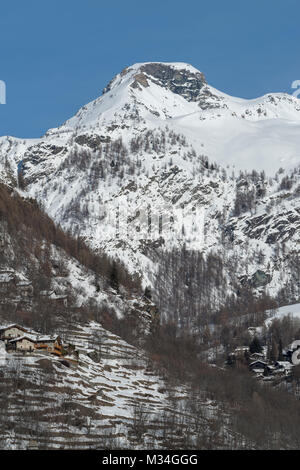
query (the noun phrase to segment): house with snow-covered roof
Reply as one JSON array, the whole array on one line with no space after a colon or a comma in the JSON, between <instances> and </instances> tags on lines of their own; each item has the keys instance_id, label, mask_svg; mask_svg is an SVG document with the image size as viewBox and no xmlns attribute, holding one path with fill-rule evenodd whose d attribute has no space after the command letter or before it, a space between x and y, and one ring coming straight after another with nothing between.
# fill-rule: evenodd
<instances>
[{"instance_id":1,"label":"house with snow-covered roof","mask_svg":"<svg viewBox=\"0 0 300 470\"><path fill-rule=\"evenodd\" d=\"M7 294L11 292L16 290L16 281L14 271L8 270L3 270L5 271L0 271L0 293L3 294Z\"/></svg>"},{"instance_id":2,"label":"house with snow-covered roof","mask_svg":"<svg viewBox=\"0 0 300 470\"><path fill-rule=\"evenodd\" d=\"M67 307L68 301L68 295L58 294L53 290L43 290L45 291L40 291L39 295L44 298L51 303Z\"/></svg>"},{"instance_id":3,"label":"house with snow-covered roof","mask_svg":"<svg viewBox=\"0 0 300 470\"><path fill-rule=\"evenodd\" d=\"M13 339L9 341L8 345L8 351L11 350L27 352L33 352L35 348L35 342L34 338L30 335L25 335Z\"/></svg>"},{"instance_id":4,"label":"house with snow-covered roof","mask_svg":"<svg viewBox=\"0 0 300 470\"><path fill-rule=\"evenodd\" d=\"M25 333L24 335L17 337L8 341L8 350L31 352L38 350L54 354L60 356L62 352L62 343L60 337L57 335L49 336L51 335L45 335Z\"/></svg>"},{"instance_id":5,"label":"house with snow-covered roof","mask_svg":"<svg viewBox=\"0 0 300 470\"><path fill-rule=\"evenodd\" d=\"M33 294L33 287L31 282L27 280L23 279L25 280L21 280L17 281L16 285L17 293L23 297L31 297Z\"/></svg>"},{"instance_id":6,"label":"house with snow-covered roof","mask_svg":"<svg viewBox=\"0 0 300 470\"><path fill-rule=\"evenodd\" d=\"M35 349L45 351L60 356L62 353L62 342L60 336L56 335L51 336L45 335L37 335L35 339Z\"/></svg>"},{"instance_id":7,"label":"house with snow-covered roof","mask_svg":"<svg viewBox=\"0 0 300 470\"><path fill-rule=\"evenodd\" d=\"M267 366L267 363L264 361L260 360L256 360L252 362L249 365L250 370L265 370Z\"/></svg>"},{"instance_id":8,"label":"house with snow-covered roof","mask_svg":"<svg viewBox=\"0 0 300 470\"><path fill-rule=\"evenodd\" d=\"M20 273L16 273L13 269L7 268L5 269L0 269L0 294L7 296L11 295L15 296L18 295L22 297L28 297L32 296L33 292L33 288L32 284L24 275Z\"/></svg>"},{"instance_id":9,"label":"house with snow-covered roof","mask_svg":"<svg viewBox=\"0 0 300 470\"><path fill-rule=\"evenodd\" d=\"M294 365L287 361L276 361L275 364L276 369L283 372L286 375L290 374L292 370L293 366Z\"/></svg>"},{"instance_id":10,"label":"house with snow-covered roof","mask_svg":"<svg viewBox=\"0 0 300 470\"><path fill-rule=\"evenodd\" d=\"M7 342L11 340L29 333L29 330L17 324L11 324L9 325L0 327L0 340Z\"/></svg>"},{"instance_id":11,"label":"house with snow-covered roof","mask_svg":"<svg viewBox=\"0 0 300 470\"><path fill-rule=\"evenodd\" d=\"M247 353L249 352L249 346L240 346L235 348L234 353L236 356L240 356L242 357Z\"/></svg>"},{"instance_id":12,"label":"house with snow-covered roof","mask_svg":"<svg viewBox=\"0 0 300 470\"><path fill-rule=\"evenodd\" d=\"M262 353L254 352L256 353L252 353L249 358L250 361L253 362L256 360L263 360L265 359L265 355Z\"/></svg>"}]
</instances>

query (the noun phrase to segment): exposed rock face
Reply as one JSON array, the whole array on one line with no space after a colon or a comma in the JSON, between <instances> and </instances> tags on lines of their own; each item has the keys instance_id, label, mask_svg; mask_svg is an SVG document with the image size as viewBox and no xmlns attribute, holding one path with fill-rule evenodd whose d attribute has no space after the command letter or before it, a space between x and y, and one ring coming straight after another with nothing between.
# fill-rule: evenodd
<instances>
[{"instance_id":1,"label":"exposed rock face","mask_svg":"<svg viewBox=\"0 0 300 470\"><path fill-rule=\"evenodd\" d=\"M211 92L208 87L204 86L201 91L201 95L198 100L199 106L202 110L211 109L215 109L222 108L226 109L228 108L226 104L225 103L224 104L222 99Z\"/></svg>"},{"instance_id":2,"label":"exposed rock face","mask_svg":"<svg viewBox=\"0 0 300 470\"><path fill-rule=\"evenodd\" d=\"M267 286L271 281L272 278L271 275L261 270L257 270L252 276L242 276L240 279L240 283L243 285L247 285L254 288L258 288Z\"/></svg>"},{"instance_id":3,"label":"exposed rock face","mask_svg":"<svg viewBox=\"0 0 300 470\"><path fill-rule=\"evenodd\" d=\"M100 147L101 143L107 143L111 140L110 139L107 135L106 137L102 136L94 135L95 136L84 135L80 135L75 138L75 142L80 145L85 145L94 150L98 149Z\"/></svg>"},{"instance_id":4,"label":"exposed rock face","mask_svg":"<svg viewBox=\"0 0 300 470\"><path fill-rule=\"evenodd\" d=\"M300 240L299 171L283 188L281 172L275 180L274 173L280 166L287 167L285 178L289 175L290 168L299 164L300 127L299 100L291 96L280 94L269 95L253 100L245 100L231 97L208 85L203 74L188 63L139 63L126 68L109 83L102 96L84 106L71 118L59 127L49 130L42 139L21 140L9 137L0 138L0 179L14 186L18 183L31 197L41 201L49 215L66 230L80 234L92 248L102 250L123 260L130 269L146 276L145 283L151 285L155 266L149 259L150 250L181 246L183 236L192 249L198 249L198 236L202 225L202 210L205 215L203 252L224 249L228 256L234 255L240 260L235 267L237 280L247 273L254 273L259 269L272 275L268 288L274 296L281 286L275 272L286 272L286 282L293 274L289 268L286 253L298 253ZM257 171L264 170L271 180L264 177L237 176L236 170L252 171L253 166ZM278 244L287 243L284 253L278 253ZM265 255L257 257L261 261L255 261L258 249Z\"/></svg>"},{"instance_id":5,"label":"exposed rock face","mask_svg":"<svg viewBox=\"0 0 300 470\"><path fill-rule=\"evenodd\" d=\"M184 69L181 70L175 69L169 65L158 63L151 63L141 66L141 72L144 72L148 76L150 80L159 85L170 90L171 91L182 96L189 101L198 101L202 88L207 83L204 76L201 72L197 73L193 73L188 70Z\"/></svg>"},{"instance_id":6,"label":"exposed rock face","mask_svg":"<svg viewBox=\"0 0 300 470\"><path fill-rule=\"evenodd\" d=\"M251 217L244 221L244 234L251 239L263 240L270 245L280 241L287 241L291 239L296 235L299 234L300 224L300 209L294 206L292 209L286 212L282 212L275 215L271 215L268 213L264 213L260 215Z\"/></svg>"},{"instance_id":7,"label":"exposed rock face","mask_svg":"<svg viewBox=\"0 0 300 470\"><path fill-rule=\"evenodd\" d=\"M103 90L102 94L108 93L111 89L114 82L116 78L117 77L114 77ZM125 76L127 73L131 71L131 68L129 67L125 67L120 74L121 77Z\"/></svg>"},{"instance_id":8,"label":"exposed rock face","mask_svg":"<svg viewBox=\"0 0 300 470\"><path fill-rule=\"evenodd\" d=\"M143 87L148 87L149 85L147 78L143 73L139 73L134 76L135 79L131 86L135 88L139 86L140 83Z\"/></svg>"},{"instance_id":9,"label":"exposed rock face","mask_svg":"<svg viewBox=\"0 0 300 470\"><path fill-rule=\"evenodd\" d=\"M204 74L198 71L193 72L186 68L180 69L171 65L173 64L155 63L147 63L141 65L137 74L133 75L133 81L130 86L135 89L141 86L145 88L149 86L149 80L156 84L169 90L176 94L183 96L187 101L194 102L199 101L203 90L204 92L204 100L205 102L205 97L210 96L208 91L203 89L207 84ZM117 77L110 81L103 91L103 94L111 91ZM121 78L125 76L133 69L129 68L125 68L120 74Z\"/></svg>"},{"instance_id":10,"label":"exposed rock face","mask_svg":"<svg viewBox=\"0 0 300 470\"><path fill-rule=\"evenodd\" d=\"M251 285L255 287L261 287L265 286L270 282L271 278L271 276L263 271L259 270L257 270L253 275L251 279Z\"/></svg>"},{"instance_id":11,"label":"exposed rock face","mask_svg":"<svg viewBox=\"0 0 300 470\"><path fill-rule=\"evenodd\" d=\"M54 156L60 154L65 154L67 150L63 146L49 145L45 143L41 143L31 147L30 146L24 156L24 162L25 164L26 160L30 160L32 164L38 164L43 156L47 157L50 155Z\"/></svg>"}]
</instances>

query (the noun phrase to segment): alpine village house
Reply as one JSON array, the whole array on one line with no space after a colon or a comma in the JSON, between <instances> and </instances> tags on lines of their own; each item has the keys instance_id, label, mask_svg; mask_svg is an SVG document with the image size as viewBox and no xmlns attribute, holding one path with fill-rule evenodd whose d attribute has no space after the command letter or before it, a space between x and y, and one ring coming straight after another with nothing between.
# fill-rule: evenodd
<instances>
[{"instance_id":1,"label":"alpine village house","mask_svg":"<svg viewBox=\"0 0 300 470\"><path fill-rule=\"evenodd\" d=\"M53 354L57 356L62 356L62 343L61 338L57 335L49 336L51 335L43 335L29 330L17 324L13 324L8 326L0 328L0 340L4 342L7 351L33 352L38 350Z\"/></svg>"}]
</instances>

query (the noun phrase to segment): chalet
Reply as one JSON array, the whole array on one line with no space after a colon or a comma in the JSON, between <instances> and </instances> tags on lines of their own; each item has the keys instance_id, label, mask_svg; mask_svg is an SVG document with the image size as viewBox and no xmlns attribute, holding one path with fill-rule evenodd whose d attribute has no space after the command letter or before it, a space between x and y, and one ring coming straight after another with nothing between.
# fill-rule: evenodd
<instances>
[{"instance_id":1,"label":"chalet","mask_svg":"<svg viewBox=\"0 0 300 470\"><path fill-rule=\"evenodd\" d=\"M261 360L256 360L256 361L251 362L249 366L250 370L255 371L259 370L261 371L265 370L267 366L267 363Z\"/></svg>"},{"instance_id":2,"label":"chalet","mask_svg":"<svg viewBox=\"0 0 300 470\"><path fill-rule=\"evenodd\" d=\"M32 351L38 350L61 356L62 352L62 343L60 337L58 336L39 335L27 333L13 339L9 340L8 346L8 350L23 351L34 352Z\"/></svg>"},{"instance_id":3,"label":"chalet","mask_svg":"<svg viewBox=\"0 0 300 470\"><path fill-rule=\"evenodd\" d=\"M227 361L227 365L238 367L248 364L249 351L249 347L245 346L240 346L242 347L237 347L234 351L228 354Z\"/></svg>"},{"instance_id":4,"label":"chalet","mask_svg":"<svg viewBox=\"0 0 300 470\"><path fill-rule=\"evenodd\" d=\"M286 361L276 361L275 364L276 370L278 370L285 374L286 375L290 374L292 370L293 366L290 362Z\"/></svg>"},{"instance_id":5,"label":"chalet","mask_svg":"<svg viewBox=\"0 0 300 470\"><path fill-rule=\"evenodd\" d=\"M250 362L254 362L256 360L264 360L265 356L263 353L259 353L255 352L256 353L251 354L249 358L252 361Z\"/></svg>"},{"instance_id":6,"label":"chalet","mask_svg":"<svg viewBox=\"0 0 300 470\"><path fill-rule=\"evenodd\" d=\"M247 346L243 346L241 347L237 347L234 351L235 357L238 358L244 358L247 353L249 353L249 347Z\"/></svg>"},{"instance_id":7,"label":"chalet","mask_svg":"<svg viewBox=\"0 0 300 470\"><path fill-rule=\"evenodd\" d=\"M60 337L58 336L48 336L44 335L44 336L40 335L42 336L36 336L35 341L35 349L44 351L49 352L56 355L61 356L62 352L62 342Z\"/></svg>"},{"instance_id":8,"label":"chalet","mask_svg":"<svg viewBox=\"0 0 300 470\"><path fill-rule=\"evenodd\" d=\"M62 306L67 307L68 303L68 299L67 295L57 295L55 294L54 296L50 298L50 301L55 304L58 305Z\"/></svg>"},{"instance_id":9,"label":"chalet","mask_svg":"<svg viewBox=\"0 0 300 470\"><path fill-rule=\"evenodd\" d=\"M32 284L26 277L21 274L16 274L14 270L9 268L5 270L0 270L0 295L7 296L11 295L15 297L16 295L23 298L32 297L33 293L33 288Z\"/></svg>"},{"instance_id":10,"label":"chalet","mask_svg":"<svg viewBox=\"0 0 300 470\"><path fill-rule=\"evenodd\" d=\"M66 307L67 307L68 302L68 298L67 295L62 295L58 294L53 290L48 291L46 290L47 291L42 291L40 292L40 296L44 297L45 299L54 304L59 305Z\"/></svg>"},{"instance_id":11,"label":"chalet","mask_svg":"<svg viewBox=\"0 0 300 470\"><path fill-rule=\"evenodd\" d=\"M272 370L272 375L277 378L287 377L286 376L291 374L287 373L286 373L285 369L281 368L283 369L278 368L274 368L273 372Z\"/></svg>"},{"instance_id":12,"label":"chalet","mask_svg":"<svg viewBox=\"0 0 300 470\"><path fill-rule=\"evenodd\" d=\"M269 374L273 374L276 370L276 366L274 365L268 364L266 368L266 369Z\"/></svg>"},{"instance_id":13,"label":"chalet","mask_svg":"<svg viewBox=\"0 0 300 470\"><path fill-rule=\"evenodd\" d=\"M35 348L35 342L34 338L30 335L23 335L25 336L18 337L13 339L9 341L9 349L11 349L17 351L29 352L33 352Z\"/></svg>"},{"instance_id":14,"label":"chalet","mask_svg":"<svg viewBox=\"0 0 300 470\"><path fill-rule=\"evenodd\" d=\"M17 281L16 287L18 294L22 296L23 297L32 297L33 293L33 287L31 282L27 280L22 280L18 282Z\"/></svg>"},{"instance_id":15,"label":"chalet","mask_svg":"<svg viewBox=\"0 0 300 470\"><path fill-rule=\"evenodd\" d=\"M234 363L235 363L236 367L238 367L241 365L247 365L248 363L249 351L249 347L245 346L239 346L241 347L237 347L232 354Z\"/></svg>"},{"instance_id":16,"label":"chalet","mask_svg":"<svg viewBox=\"0 0 300 470\"><path fill-rule=\"evenodd\" d=\"M0 274L0 294L8 294L16 290L16 281L14 271L8 270L6 271L1 271Z\"/></svg>"},{"instance_id":17,"label":"chalet","mask_svg":"<svg viewBox=\"0 0 300 470\"><path fill-rule=\"evenodd\" d=\"M10 325L5 327L1 327L0 330L0 340L1 340L7 343L9 340L17 338L23 336L28 333L30 332L25 328L16 324L12 324Z\"/></svg>"}]
</instances>

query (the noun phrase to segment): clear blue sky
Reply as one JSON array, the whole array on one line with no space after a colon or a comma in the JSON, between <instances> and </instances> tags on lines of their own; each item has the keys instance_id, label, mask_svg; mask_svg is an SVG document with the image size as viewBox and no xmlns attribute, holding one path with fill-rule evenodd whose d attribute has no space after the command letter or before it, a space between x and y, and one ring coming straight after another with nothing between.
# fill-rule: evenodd
<instances>
[{"instance_id":1,"label":"clear blue sky","mask_svg":"<svg viewBox=\"0 0 300 470\"><path fill-rule=\"evenodd\" d=\"M0 3L0 48L1 52L0 77L7 85L7 105L0 105L0 135L12 135L22 137L38 137L51 127L55 127L74 114L80 106L97 97L109 80L126 66L136 62L149 61L180 61L189 62L204 72L210 84L230 94L243 97L255 97L270 91L282 91L291 92L290 85L293 80L300 79L300 26L300 0L122 0L59 0L11 0Z\"/></svg>"}]
</instances>

